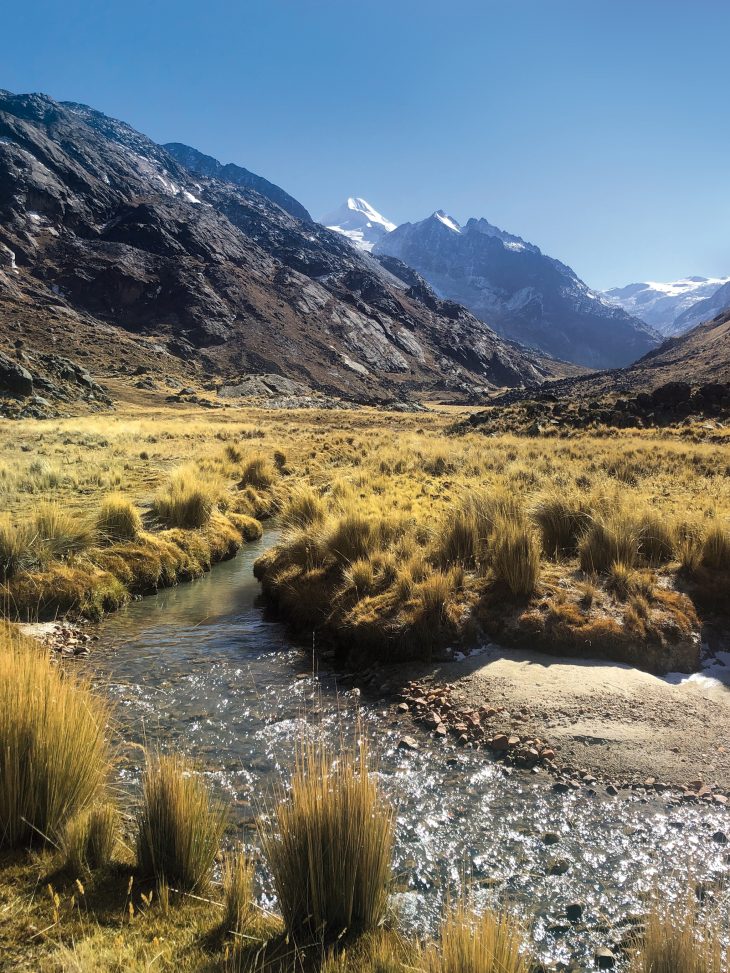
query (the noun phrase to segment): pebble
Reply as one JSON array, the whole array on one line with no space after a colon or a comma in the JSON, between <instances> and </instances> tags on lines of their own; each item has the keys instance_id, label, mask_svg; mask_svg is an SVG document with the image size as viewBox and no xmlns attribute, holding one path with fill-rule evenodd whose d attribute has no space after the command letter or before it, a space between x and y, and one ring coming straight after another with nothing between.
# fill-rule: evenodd
<instances>
[{"instance_id":1,"label":"pebble","mask_svg":"<svg viewBox=\"0 0 730 973\"><path fill-rule=\"evenodd\" d=\"M613 952L605 946L596 950L595 957L596 966L600 969L610 969L614 967L616 963L616 958Z\"/></svg>"},{"instance_id":2,"label":"pebble","mask_svg":"<svg viewBox=\"0 0 730 973\"><path fill-rule=\"evenodd\" d=\"M411 736L405 736L399 741L398 746L400 749L409 750L417 750L419 745L417 740Z\"/></svg>"},{"instance_id":3,"label":"pebble","mask_svg":"<svg viewBox=\"0 0 730 973\"><path fill-rule=\"evenodd\" d=\"M570 903L566 909L566 917L571 922L576 922L580 921L583 915L583 905L580 903Z\"/></svg>"}]
</instances>

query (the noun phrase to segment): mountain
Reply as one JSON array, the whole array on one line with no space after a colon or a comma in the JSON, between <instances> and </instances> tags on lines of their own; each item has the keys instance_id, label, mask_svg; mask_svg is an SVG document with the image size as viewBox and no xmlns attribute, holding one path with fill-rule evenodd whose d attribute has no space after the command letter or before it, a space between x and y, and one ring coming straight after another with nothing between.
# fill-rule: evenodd
<instances>
[{"instance_id":1,"label":"mountain","mask_svg":"<svg viewBox=\"0 0 730 973\"><path fill-rule=\"evenodd\" d=\"M694 304L676 318L674 324L674 333L682 334L700 323L708 321L730 308L730 277L726 282L719 287L708 297Z\"/></svg>"},{"instance_id":2,"label":"mountain","mask_svg":"<svg viewBox=\"0 0 730 973\"><path fill-rule=\"evenodd\" d=\"M379 242L385 235L395 229L396 225L388 220L379 213L365 200L359 197L349 197L341 207L322 218L319 222L330 229L345 236L359 249L370 252L375 244Z\"/></svg>"},{"instance_id":3,"label":"mountain","mask_svg":"<svg viewBox=\"0 0 730 973\"><path fill-rule=\"evenodd\" d=\"M710 298L723 286L730 282L730 277L720 278L708 278L696 276L666 283L660 282L633 283L622 287L613 288L603 292L605 297L620 306L630 314L639 318L665 336L679 334L714 316L724 308L714 305L703 308L697 307Z\"/></svg>"},{"instance_id":4,"label":"mountain","mask_svg":"<svg viewBox=\"0 0 730 973\"><path fill-rule=\"evenodd\" d=\"M297 219L306 222L312 222L312 218L303 205L278 186L244 168L232 163L223 165L218 160L182 143L167 143L163 147L174 159L192 173L212 179L216 179L233 184L242 188L251 189L270 200Z\"/></svg>"},{"instance_id":5,"label":"mountain","mask_svg":"<svg viewBox=\"0 0 730 973\"><path fill-rule=\"evenodd\" d=\"M243 170L212 166L213 176L201 174L199 156L177 153L197 169L193 173L172 154L126 124L82 105L57 102L41 94L16 95L0 90L0 352L15 389L28 388L28 380L47 397L61 396L63 374L85 373L77 384L87 399L99 400L98 383L166 390L181 383L231 387L248 375L282 376L319 391L361 401L386 401L434 395L458 399L478 397L490 388L538 383L572 369L505 340L463 308L437 297L421 278L395 260L385 264L355 249L342 236L288 211L269 183L241 184Z\"/></svg>"},{"instance_id":6,"label":"mountain","mask_svg":"<svg viewBox=\"0 0 730 973\"><path fill-rule=\"evenodd\" d=\"M542 253L538 247L494 226L484 219L470 219L463 227L440 209L421 222L404 224L382 237L373 249L373 254L395 256L418 271L442 297L461 303L504 336L555 357L593 368L624 366L658 345L660 338L653 329L591 289L566 265Z\"/></svg>"}]
</instances>

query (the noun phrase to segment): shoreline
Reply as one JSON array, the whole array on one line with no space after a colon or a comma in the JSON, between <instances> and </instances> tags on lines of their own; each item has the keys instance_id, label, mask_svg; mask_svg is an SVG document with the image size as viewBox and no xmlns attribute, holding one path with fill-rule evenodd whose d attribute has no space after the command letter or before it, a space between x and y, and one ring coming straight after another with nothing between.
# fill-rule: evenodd
<instances>
[{"instance_id":1,"label":"shoreline","mask_svg":"<svg viewBox=\"0 0 730 973\"><path fill-rule=\"evenodd\" d=\"M397 667L406 689L393 708L398 720L416 725L436 740L447 735L435 724L438 717L462 745L479 747L512 765L548 770L569 788L583 785L611 793L642 788L648 793L730 806L730 750L725 729L730 725L730 653L718 652L699 673L656 676L628 666L597 659L578 659L490 645L460 660ZM522 759L526 744L534 743L548 752L550 759ZM457 735L466 720L467 732ZM509 750L501 737L511 742Z\"/></svg>"}]
</instances>

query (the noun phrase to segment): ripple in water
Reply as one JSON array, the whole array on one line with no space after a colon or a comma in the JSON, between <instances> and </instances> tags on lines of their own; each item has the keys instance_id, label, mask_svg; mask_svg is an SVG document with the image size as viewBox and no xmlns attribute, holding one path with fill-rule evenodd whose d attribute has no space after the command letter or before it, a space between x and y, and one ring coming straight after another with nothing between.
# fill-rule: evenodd
<instances>
[{"instance_id":1,"label":"ripple in water","mask_svg":"<svg viewBox=\"0 0 730 973\"><path fill-rule=\"evenodd\" d=\"M456 749L447 743L408 753L397 748L401 733L388 722L384 708L338 692L334 676L307 674L308 657L292 645L283 626L266 618L256 601L259 592L250 567L262 548L259 543L197 581L130 605L104 622L101 641L92 661L94 671L114 701L123 740L182 752L205 764L217 787L228 795L249 842L256 842L251 820L290 772L294 742L308 732L321 732L336 745L354 737L358 710L375 749L382 788L397 810L395 903L404 924L419 931L435 929L445 892L467 882L478 904L505 901L529 921L543 959L565 960L620 939L643 908L647 895L659 885L666 894L681 895L690 871L694 880L723 888L730 856L710 836L728 825L726 813L705 807L666 808L660 803L553 793L548 776L518 773L508 777L482 753ZM131 746L120 771L120 784L135 791L141 771L141 751ZM583 919L578 926L565 921L565 908L573 902L583 905Z\"/></svg>"}]
</instances>

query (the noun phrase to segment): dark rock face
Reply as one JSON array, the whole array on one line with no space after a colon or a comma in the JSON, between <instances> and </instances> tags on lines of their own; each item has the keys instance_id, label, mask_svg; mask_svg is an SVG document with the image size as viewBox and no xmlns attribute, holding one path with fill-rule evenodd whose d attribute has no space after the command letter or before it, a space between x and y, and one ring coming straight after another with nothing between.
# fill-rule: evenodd
<instances>
[{"instance_id":1,"label":"dark rock face","mask_svg":"<svg viewBox=\"0 0 730 973\"><path fill-rule=\"evenodd\" d=\"M304 383L309 388L362 401L392 401L429 393L469 399L501 384L529 386L574 370L503 339L464 308L440 299L417 274L395 261L385 266L369 255L356 252L345 239L312 222L281 190L264 181L247 185L245 170L211 164L205 157L176 148L177 157L125 124L82 105L58 103L43 95L15 95L0 91L0 350L22 332L28 349L44 354L52 343L86 357L93 376L130 375L138 365L150 369L147 386L176 375L178 385L205 375L275 374Z\"/></svg>"},{"instance_id":2,"label":"dark rock face","mask_svg":"<svg viewBox=\"0 0 730 973\"><path fill-rule=\"evenodd\" d=\"M304 206L278 186L244 168L231 163L224 165L213 157L206 155L191 147L181 143L167 143L163 147L171 156L192 173L206 177L221 180L243 188L253 189L261 195L266 197L298 220L312 223L312 218Z\"/></svg>"},{"instance_id":3,"label":"dark rock face","mask_svg":"<svg viewBox=\"0 0 730 973\"><path fill-rule=\"evenodd\" d=\"M373 253L382 257L398 258L421 274L441 296L459 302L495 328L500 334L558 358L593 368L618 367L632 362L659 344L660 338L651 328L587 287L568 266L542 253L539 248L480 219L470 219L463 228L440 211L420 223L401 225L375 245Z\"/></svg>"},{"instance_id":4,"label":"dark rock face","mask_svg":"<svg viewBox=\"0 0 730 973\"><path fill-rule=\"evenodd\" d=\"M33 395L33 378L30 372L20 364L12 360L5 355L0 354L0 394L7 392L14 396L25 397Z\"/></svg>"}]
</instances>

